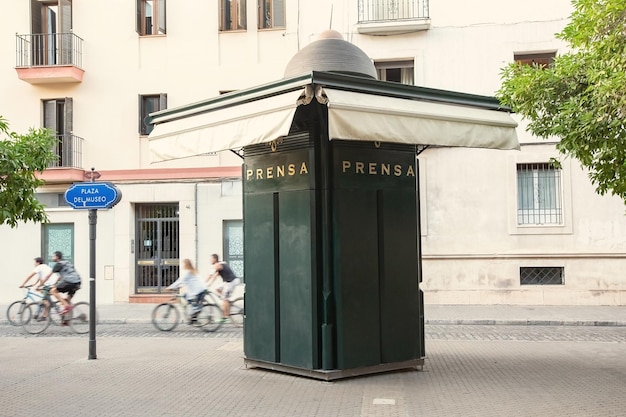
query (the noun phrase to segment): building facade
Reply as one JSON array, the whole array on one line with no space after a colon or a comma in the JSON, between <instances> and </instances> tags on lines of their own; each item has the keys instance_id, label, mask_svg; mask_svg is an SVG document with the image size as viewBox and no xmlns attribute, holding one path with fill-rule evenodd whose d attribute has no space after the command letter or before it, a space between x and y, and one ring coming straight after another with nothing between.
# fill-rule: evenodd
<instances>
[{"instance_id":1,"label":"building facade","mask_svg":"<svg viewBox=\"0 0 626 417\"><path fill-rule=\"evenodd\" d=\"M553 36L563 28L571 11L570 0L518 2L512 5L490 0L469 3L461 0L321 0L313 2L274 0L220 0L216 2L151 0L95 2L22 0L9 3L0 16L0 113L9 121L11 130L25 132L30 127L48 127L56 132L58 160L43 175L47 182L38 195L48 208L49 224L23 224L15 229L0 226L0 249L11 261L1 280L7 289L0 297L0 305L19 297L18 284L28 274L34 257L62 249L85 278L89 269L89 241L87 212L71 209L64 201L63 192L93 167L101 174L99 180L115 183L122 192L122 200L112 209L98 211L96 271L99 303L153 301L164 287L178 276L179 259L190 258L204 275L209 272L209 254L218 253L243 275L243 249L241 159L235 150L151 164L147 114L281 79L291 57L331 27L373 59L379 79L421 86L491 96L500 86L500 69L511 61L547 63L567 46ZM598 195L576 160L563 159L561 170L549 165L550 158L559 157L553 141L535 138L525 132L523 120L519 120L520 151L430 147L419 153L424 294L426 303L500 304L549 304L626 305L625 203L615 197Z\"/></svg>"}]
</instances>

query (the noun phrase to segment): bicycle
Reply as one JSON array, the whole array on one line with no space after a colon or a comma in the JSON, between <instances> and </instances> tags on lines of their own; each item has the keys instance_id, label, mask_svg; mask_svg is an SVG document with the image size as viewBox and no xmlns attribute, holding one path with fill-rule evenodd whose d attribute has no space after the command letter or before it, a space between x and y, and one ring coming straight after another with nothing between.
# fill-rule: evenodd
<instances>
[{"instance_id":1,"label":"bicycle","mask_svg":"<svg viewBox=\"0 0 626 417\"><path fill-rule=\"evenodd\" d=\"M240 327L243 326L245 314L245 306L244 302L245 294L245 283L241 283L236 285L231 295L231 298L227 299L230 304L229 317L234 326ZM219 300L223 301L224 299L221 294L208 290L211 295L218 298ZM239 294L238 288L243 288L243 293ZM233 299L232 297L236 294L236 295Z\"/></svg>"},{"instance_id":2,"label":"bicycle","mask_svg":"<svg viewBox=\"0 0 626 417\"><path fill-rule=\"evenodd\" d=\"M45 299L49 302L47 307L44 303L43 300L27 304L20 317L22 327L27 333L34 334L38 334L44 332L53 322L57 325L68 325L76 334L84 334L89 332L90 312L90 306L88 302L80 302L73 304L71 310L65 314L61 314L60 302L54 301L49 296ZM44 309L48 310L47 316L43 317Z\"/></svg>"},{"instance_id":3,"label":"bicycle","mask_svg":"<svg viewBox=\"0 0 626 417\"><path fill-rule=\"evenodd\" d=\"M43 300L44 296L41 294L30 289L36 285L32 284L22 287L25 289L25 293L24 297L20 300L15 301L8 306L6 314L8 322L14 326L20 326L21 322L20 318L23 311L27 305L31 302L37 302Z\"/></svg>"},{"instance_id":4,"label":"bicycle","mask_svg":"<svg viewBox=\"0 0 626 417\"><path fill-rule=\"evenodd\" d=\"M202 296L200 301L201 309L193 319L190 313L191 304L188 302L183 294L175 294L170 301L159 304L153 309L151 318L154 326L161 331L170 331L176 328L181 321L181 311L185 321L189 324L198 327L207 332L214 332L222 325L222 311L214 297L209 291Z\"/></svg>"}]
</instances>

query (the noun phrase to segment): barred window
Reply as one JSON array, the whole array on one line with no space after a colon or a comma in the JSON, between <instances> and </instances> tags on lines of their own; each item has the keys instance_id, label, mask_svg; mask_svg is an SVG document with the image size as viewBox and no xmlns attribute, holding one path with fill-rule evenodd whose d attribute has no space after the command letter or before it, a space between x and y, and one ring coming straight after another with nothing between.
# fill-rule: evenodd
<instances>
[{"instance_id":1,"label":"barred window","mask_svg":"<svg viewBox=\"0 0 626 417\"><path fill-rule=\"evenodd\" d=\"M520 285L564 285L563 277L564 267L520 267Z\"/></svg>"},{"instance_id":2,"label":"barred window","mask_svg":"<svg viewBox=\"0 0 626 417\"><path fill-rule=\"evenodd\" d=\"M533 163L529 164L517 164L517 177L518 225L559 225L563 223L561 181L561 170L556 168L548 163Z\"/></svg>"}]
</instances>

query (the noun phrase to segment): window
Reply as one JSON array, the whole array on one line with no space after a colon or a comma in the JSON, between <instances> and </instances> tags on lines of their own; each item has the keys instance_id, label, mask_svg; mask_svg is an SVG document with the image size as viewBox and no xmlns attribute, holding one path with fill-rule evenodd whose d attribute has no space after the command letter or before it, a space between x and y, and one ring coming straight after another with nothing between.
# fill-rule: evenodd
<instances>
[{"instance_id":1,"label":"window","mask_svg":"<svg viewBox=\"0 0 626 417\"><path fill-rule=\"evenodd\" d=\"M520 285L564 285L563 276L564 267L520 267Z\"/></svg>"},{"instance_id":2,"label":"window","mask_svg":"<svg viewBox=\"0 0 626 417\"><path fill-rule=\"evenodd\" d=\"M517 199L518 225L551 225L563 223L562 214L561 170L554 167L548 163L526 163L522 164L517 164Z\"/></svg>"},{"instance_id":3,"label":"window","mask_svg":"<svg viewBox=\"0 0 626 417\"><path fill-rule=\"evenodd\" d=\"M246 0L220 0L220 31L225 31L244 30L247 28L246 21L247 17L246 8Z\"/></svg>"},{"instance_id":4,"label":"window","mask_svg":"<svg viewBox=\"0 0 626 417\"><path fill-rule=\"evenodd\" d=\"M74 224L42 224L42 235L43 239L42 246L42 257L47 260L47 263L52 262L52 253L56 251L61 251L63 254L63 258L73 264L74 262Z\"/></svg>"},{"instance_id":5,"label":"window","mask_svg":"<svg viewBox=\"0 0 626 417\"><path fill-rule=\"evenodd\" d=\"M243 221L239 220L227 220L223 222L224 232L224 259L231 267L236 276L240 278L244 278L243 247Z\"/></svg>"},{"instance_id":6,"label":"window","mask_svg":"<svg viewBox=\"0 0 626 417\"><path fill-rule=\"evenodd\" d=\"M136 11L137 16L136 29L137 33L142 36L149 35L162 35L166 34L166 0L137 0Z\"/></svg>"},{"instance_id":7,"label":"window","mask_svg":"<svg viewBox=\"0 0 626 417\"><path fill-rule=\"evenodd\" d=\"M36 193L35 196L39 202L45 206L46 208L50 208L69 207L68 203L66 202L64 193L45 192L47 193Z\"/></svg>"},{"instance_id":8,"label":"window","mask_svg":"<svg viewBox=\"0 0 626 417\"><path fill-rule=\"evenodd\" d=\"M167 94L157 94L153 95L139 95L139 133L142 135L146 135L150 134L153 128L153 124L147 124L146 119L150 113L165 109L167 108Z\"/></svg>"},{"instance_id":9,"label":"window","mask_svg":"<svg viewBox=\"0 0 626 417\"><path fill-rule=\"evenodd\" d=\"M414 85L414 60L405 60L401 61L379 61L374 63L377 71L378 79L384 81L391 81L409 85Z\"/></svg>"},{"instance_id":10,"label":"window","mask_svg":"<svg viewBox=\"0 0 626 417\"><path fill-rule=\"evenodd\" d=\"M259 0L258 5L258 29L278 28L282 28L286 27L285 12L285 0Z\"/></svg>"},{"instance_id":11,"label":"window","mask_svg":"<svg viewBox=\"0 0 626 417\"><path fill-rule=\"evenodd\" d=\"M553 62L557 52L547 52L545 53L520 53L514 54L514 62L527 65L537 65L543 68L551 66Z\"/></svg>"},{"instance_id":12,"label":"window","mask_svg":"<svg viewBox=\"0 0 626 417\"><path fill-rule=\"evenodd\" d=\"M33 65L64 65L72 63L72 40L71 36L72 28L72 0L63 0L44 2L31 0L31 33L33 34L31 47L32 49Z\"/></svg>"},{"instance_id":13,"label":"window","mask_svg":"<svg viewBox=\"0 0 626 417\"><path fill-rule=\"evenodd\" d=\"M62 98L64 99L43 100L43 127L47 128L55 132L57 139L54 150L59 159L52 163L51 166L68 167L76 166L78 155L76 154L79 150L73 139L72 131L73 129L73 102L72 98Z\"/></svg>"}]
</instances>

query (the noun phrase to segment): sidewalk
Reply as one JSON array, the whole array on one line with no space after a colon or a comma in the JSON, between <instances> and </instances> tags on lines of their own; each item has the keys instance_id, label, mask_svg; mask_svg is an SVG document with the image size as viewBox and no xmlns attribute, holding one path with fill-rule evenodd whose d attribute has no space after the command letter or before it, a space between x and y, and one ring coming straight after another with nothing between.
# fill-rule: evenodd
<instances>
[{"instance_id":1,"label":"sidewalk","mask_svg":"<svg viewBox=\"0 0 626 417\"><path fill-rule=\"evenodd\" d=\"M530 306L508 305L444 305L426 304L424 310L425 323L437 325L462 324L487 325L546 325L595 326L626 326L626 306ZM155 304L125 303L98 304L97 309L100 324L149 323ZM7 306L3 304L0 308L1 313L0 324L7 324L6 313Z\"/></svg>"},{"instance_id":2,"label":"sidewalk","mask_svg":"<svg viewBox=\"0 0 626 417\"><path fill-rule=\"evenodd\" d=\"M529 325L574 325L597 326L626 326L626 306L528 306L506 305L440 305L426 304L424 310L425 324L468 324ZM99 304L97 308L101 323L138 323L149 322L154 304L140 304L119 303L115 304Z\"/></svg>"}]
</instances>

